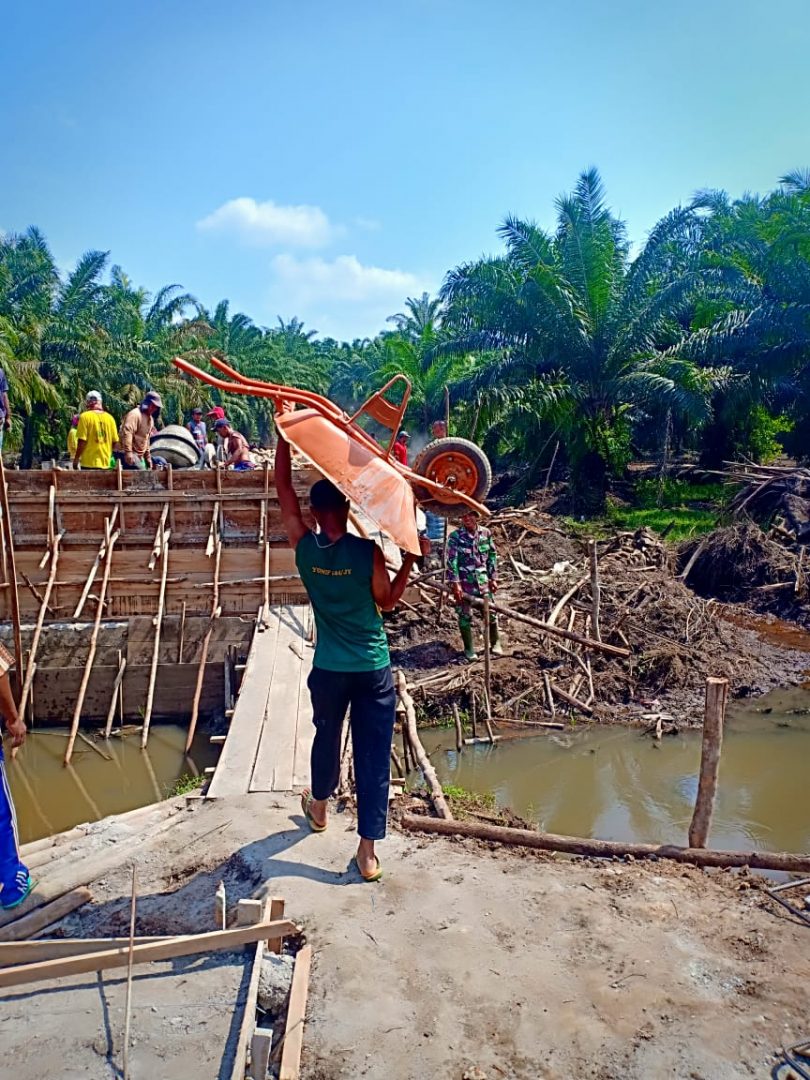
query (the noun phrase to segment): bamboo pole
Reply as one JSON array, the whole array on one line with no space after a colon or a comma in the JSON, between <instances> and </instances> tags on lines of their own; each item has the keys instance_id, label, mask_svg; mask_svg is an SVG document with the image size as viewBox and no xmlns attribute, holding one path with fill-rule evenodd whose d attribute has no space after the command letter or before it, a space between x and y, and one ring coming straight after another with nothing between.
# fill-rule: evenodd
<instances>
[{"instance_id":1,"label":"bamboo pole","mask_svg":"<svg viewBox=\"0 0 810 1080\"><path fill-rule=\"evenodd\" d=\"M810 873L810 853L713 850L701 848L687 848L675 845L638 844L586 839L582 838L454 820L448 821L421 815L405 814L400 823L406 830L428 832L447 836L456 835L500 843L549 851L558 851L588 857L612 858L632 855L637 858L665 858L700 866L741 867L803 873Z\"/></svg>"},{"instance_id":2,"label":"bamboo pole","mask_svg":"<svg viewBox=\"0 0 810 1080\"><path fill-rule=\"evenodd\" d=\"M190 723L185 746L186 754L190 751L197 725L200 702L209 647L214 623L220 614L219 599L219 578L222 546L221 539L218 534L216 541L215 552L215 564L213 586L212 613L210 621L203 640L191 713Z\"/></svg>"},{"instance_id":3,"label":"bamboo pole","mask_svg":"<svg viewBox=\"0 0 810 1080\"><path fill-rule=\"evenodd\" d=\"M164 612L168 561L169 542L171 535L171 530L167 530L162 538L161 567L161 580L158 601L157 613L155 617L155 631L153 649L141 740L141 749L147 746L154 699L155 684L158 664L160 642Z\"/></svg>"},{"instance_id":4,"label":"bamboo pole","mask_svg":"<svg viewBox=\"0 0 810 1080\"><path fill-rule=\"evenodd\" d=\"M26 707L33 683L33 676L36 665L36 657L45 618L48 608L48 604L55 580L58 564L60 542L64 535L64 530L54 536L51 565L45 591L33 634L28 660L28 668L22 690L18 710L20 716L24 717Z\"/></svg>"},{"instance_id":5,"label":"bamboo pole","mask_svg":"<svg viewBox=\"0 0 810 1080\"><path fill-rule=\"evenodd\" d=\"M586 648L604 653L608 655L624 658L631 656L630 649L613 646L603 642L599 642L579 634L526 615L502 604L496 603L490 603L491 610L515 620L530 625L555 637L576 642ZM451 591L445 587L431 582L425 582L424 587L437 591L446 595ZM483 607L483 601L475 596L468 595L464 598L477 607Z\"/></svg>"},{"instance_id":6,"label":"bamboo pole","mask_svg":"<svg viewBox=\"0 0 810 1080\"><path fill-rule=\"evenodd\" d=\"M24 674L19 599L15 554L7 484L4 464L0 453L0 505L2 509L2 517L3 533L8 562L10 593L15 652L17 662L14 669L13 676L17 696L21 696Z\"/></svg>"},{"instance_id":7,"label":"bamboo pole","mask_svg":"<svg viewBox=\"0 0 810 1080\"><path fill-rule=\"evenodd\" d=\"M161 556L166 523L169 507L169 503L165 502L163 506L160 519L157 527L148 565L148 570L154 570L157 561Z\"/></svg>"},{"instance_id":8,"label":"bamboo pole","mask_svg":"<svg viewBox=\"0 0 810 1080\"><path fill-rule=\"evenodd\" d=\"M119 534L116 530L109 538L104 559L104 570L93 630L91 637L88 655L71 723L71 729L64 761L65 766L70 763L78 730L82 708L96 651L100 624L103 614L112 561L112 553Z\"/></svg>"},{"instance_id":9,"label":"bamboo pole","mask_svg":"<svg viewBox=\"0 0 810 1080\"><path fill-rule=\"evenodd\" d=\"M601 590L599 580L597 549L596 541L592 540L589 544L590 572L592 599L591 622L591 630L594 640L601 643L600 617Z\"/></svg>"},{"instance_id":10,"label":"bamboo pole","mask_svg":"<svg viewBox=\"0 0 810 1080\"><path fill-rule=\"evenodd\" d=\"M119 513L119 508L115 506L109 518L105 520L104 528L105 534L100 544L98 552L89 572L78 603L72 617L75 620L79 618L89 594L99 567L106 553L106 549L112 530L115 526Z\"/></svg>"},{"instance_id":11,"label":"bamboo pole","mask_svg":"<svg viewBox=\"0 0 810 1080\"><path fill-rule=\"evenodd\" d=\"M181 612L179 625L178 644L178 658L177 663L182 664L186 613L187 603L183 600L181 607Z\"/></svg>"},{"instance_id":12,"label":"bamboo pole","mask_svg":"<svg viewBox=\"0 0 810 1080\"><path fill-rule=\"evenodd\" d=\"M110 738L113 721L117 703L119 698L119 693L127 664L127 660L119 649L118 653L119 661L119 668L113 684L110 706L107 715L105 727L104 738L108 739Z\"/></svg>"},{"instance_id":13,"label":"bamboo pole","mask_svg":"<svg viewBox=\"0 0 810 1080\"><path fill-rule=\"evenodd\" d=\"M716 793L722 744L724 719L729 687L728 679L708 677L706 681L706 691L701 760L698 791L693 816L688 835L690 848L705 848L711 823Z\"/></svg>"},{"instance_id":14,"label":"bamboo pole","mask_svg":"<svg viewBox=\"0 0 810 1080\"><path fill-rule=\"evenodd\" d=\"M411 748L413 753L429 787L434 806L440 818L447 820L452 820L452 815L433 767L422 745L418 735L414 703L407 686L407 682L403 671L397 670L395 677L395 683L405 714L405 723Z\"/></svg>"}]
</instances>

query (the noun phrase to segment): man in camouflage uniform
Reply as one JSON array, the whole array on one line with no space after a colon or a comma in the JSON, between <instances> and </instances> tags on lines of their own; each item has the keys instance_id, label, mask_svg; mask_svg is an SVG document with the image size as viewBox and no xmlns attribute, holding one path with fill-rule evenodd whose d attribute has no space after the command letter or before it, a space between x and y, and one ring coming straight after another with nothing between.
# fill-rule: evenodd
<instances>
[{"instance_id":1,"label":"man in camouflage uniform","mask_svg":"<svg viewBox=\"0 0 810 1080\"><path fill-rule=\"evenodd\" d=\"M469 597L492 598L497 590L497 553L491 532L479 523L479 515L471 510L463 514L461 527L453 531L448 539L447 560L447 581L454 594L465 656L470 661L475 660L477 656L473 642L472 613L473 607ZM491 612L489 625L491 653L501 655L503 651L499 636L497 616Z\"/></svg>"}]
</instances>

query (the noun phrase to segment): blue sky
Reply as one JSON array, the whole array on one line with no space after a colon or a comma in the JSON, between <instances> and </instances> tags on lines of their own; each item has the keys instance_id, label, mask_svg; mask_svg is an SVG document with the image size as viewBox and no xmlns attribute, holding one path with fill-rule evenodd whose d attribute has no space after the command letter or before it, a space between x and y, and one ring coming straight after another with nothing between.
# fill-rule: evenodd
<instances>
[{"instance_id":1,"label":"blue sky","mask_svg":"<svg viewBox=\"0 0 810 1080\"><path fill-rule=\"evenodd\" d=\"M447 268L498 248L495 228L508 211L551 225L554 199L590 164L600 168L613 209L627 220L632 239L640 241L658 217L702 187L765 191L790 169L810 166L810 78L810 6L806 0L783 0L777 7L752 0L581 0L576 4L535 0L230 0L144 0L132 5L89 0L32 0L4 7L0 87L0 230L17 232L35 223L44 231L61 265L69 267L86 248L106 249L137 283L151 290L178 281L209 307L225 297L263 326L295 315L320 332L344 338L373 334L409 295L437 288Z\"/></svg>"}]
</instances>

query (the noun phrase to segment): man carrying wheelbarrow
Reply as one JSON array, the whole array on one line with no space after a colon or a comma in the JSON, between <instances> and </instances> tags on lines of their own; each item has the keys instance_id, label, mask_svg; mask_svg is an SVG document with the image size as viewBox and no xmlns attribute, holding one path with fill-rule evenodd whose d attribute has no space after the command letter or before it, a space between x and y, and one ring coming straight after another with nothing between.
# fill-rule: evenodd
<instances>
[{"instance_id":1,"label":"man carrying wheelbarrow","mask_svg":"<svg viewBox=\"0 0 810 1080\"><path fill-rule=\"evenodd\" d=\"M465 657L469 661L476 660L477 654L474 645L472 615L473 605L470 598L492 598L498 589L497 570L497 553L491 532L480 524L478 512L469 509L462 515L460 528L453 531L448 539L447 558L447 582L453 592ZM489 624L490 646L492 654L501 656L503 652L496 614L491 611Z\"/></svg>"}]
</instances>

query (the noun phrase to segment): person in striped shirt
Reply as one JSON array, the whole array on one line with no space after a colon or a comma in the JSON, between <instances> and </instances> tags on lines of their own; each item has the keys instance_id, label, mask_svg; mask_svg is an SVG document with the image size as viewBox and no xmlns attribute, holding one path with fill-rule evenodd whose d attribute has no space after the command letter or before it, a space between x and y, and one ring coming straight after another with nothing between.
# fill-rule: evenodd
<instances>
[{"instance_id":1,"label":"person in striped shirt","mask_svg":"<svg viewBox=\"0 0 810 1080\"><path fill-rule=\"evenodd\" d=\"M0 909L9 910L18 907L27 897L34 886L28 868L21 862L16 815L6 772L2 746L0 742ZM12 747L19 747L24 743L27 733L25 724L18 714L10 686L9 671L15 664L14 656L0 643L0 714Z\"/></svg>"}]
</instances>

